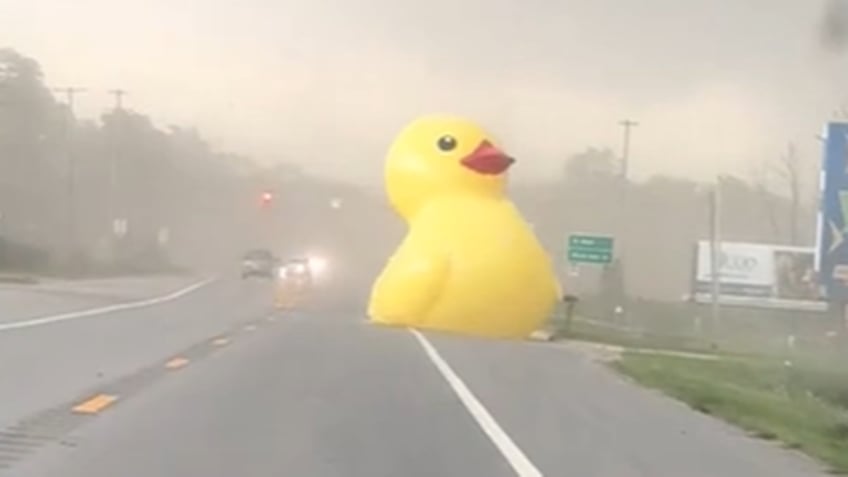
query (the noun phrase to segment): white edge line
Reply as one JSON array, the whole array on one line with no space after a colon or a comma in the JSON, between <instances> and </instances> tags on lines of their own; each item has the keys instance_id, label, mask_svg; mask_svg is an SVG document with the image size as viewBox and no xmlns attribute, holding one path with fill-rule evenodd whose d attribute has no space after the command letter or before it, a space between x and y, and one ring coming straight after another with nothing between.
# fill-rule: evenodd
<instances>
[{"instance_id":1,"label":"white edge line","mask_svg":"<svg viewBox=\"0 0 848 477\"><path fill-rule=\"evenodd\" d=\"M450 386L471 415L504 457L519 477L543 477L543 475L511 439L482 404L442 357L429 341L418 330L410 329L411 333L416 337L430 359Z\"/></svg>"},{"instance_id":2,"label":"white edge line","mask_svg":"<svg viewBox=\"0 0 848 477\"><path fill-rule=\"evenodd\" d=\"M137 301L122 303L96 308L60 314L2 324L0 324L0 332L39 326L77 319L90 317L112 312L128 310L150 306L170 301L186 295L214 281L216 277L211 277L178 290L165 295Z\"/></svg>"}]
</instances>

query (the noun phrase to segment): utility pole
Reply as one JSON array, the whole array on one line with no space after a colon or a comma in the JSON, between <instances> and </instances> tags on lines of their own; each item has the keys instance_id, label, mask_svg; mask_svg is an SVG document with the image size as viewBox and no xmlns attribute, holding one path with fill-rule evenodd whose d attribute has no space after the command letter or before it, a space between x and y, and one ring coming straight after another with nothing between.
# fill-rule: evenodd
<instances>
[{"instance_id":1,"label":"utility pole","mask_svg":"<svg viewBox=\"0 0 848 477\"><path fill-rule=\"evenodd\" d=\"M118 148L117 146L113 152L111 164L110 179L112 190L112 199L113 207L116 202L117 196L116 198L118 183ZM119 88L109 90L109 93L113 95L115 99L115 104L113 110L116 112L123 111L123 97L129 92ZM116 127L117 129L119 120L116 116ZM113 215L112 219L117 219Z\"/></svg>"},{"instance_id":2,"label":"utility pole","mask_svg":"<svg viewBox=\"0 0 848 477\"><path fill-rule=\"evenodd\" d=\"M638 126L638 122L630 119L625 119L618 122L623 128L623 138L621 164L620 189L620 210L619 223L620 235L618 238L619 245L618 246L619 251L618 255L619 269L621 284L621 297L622 303L620 304L622 317L627 324L629 324L629 313L627 303L628 292L627 283L627 268L625 262L625 256L628 214L627 213L627 194L629 186L628 180L629 166L629 159L631 132L631 128Z\"/></svg>"},{"instance_id":3,"label":"utility pole","mask_svg":"<svg viewBox=\"0 0 848 477\"><path fill-rule=\"evenodd\" d=\"M627 119L618 122L623 128L622 164L622 179L627 182L629 169L629 152L630 146L631 128L638 126L639 123L633 120Z\"/></svg>"},{"instance_id":4,"label":"utility pole","mask_svg":"<svg viewBox=\"0 0 848 477\"><path fill-rule=\"evenodd\" d=\"M115 99L115 103L114 110L123 110L123 97L129 93L125 90L118 88L110 90L109 89L109 93L113 95Z\"/></svg>"},{"instance_id":5,"label":"utility pole","mask_svg":"<svg viewBox=\"0 0 848 477\"><path fill-rule=\"evenodd\" d=\"M109 218L111 223L113 243L112 254L114 260L121 255L121 249L119 244L126 235L128 226L127 213L124 202L124 194L120 194L120 139L122 127L122 115L114 114L114 133L112 155L110 163L110 203ZM123 112L123 98L128 92L120 87L108 91L115 98L113 113Z\"/></svg>"},{"instance_id":6,"label":"utility pole","mask_svg":"<svg viewBox=\"0 0 848 477\"><path fill-rule=\"evenodd\" d=\"M60 93L65 94L66 98L66 103L72 116L73 116L75 103L74 104L75 95L81 93L88 91L84 88L74 87L65 87L63 88L54 88L54 91Z\"/></svg>"},{"instance_id":7,"label":"utility pole","mask_svg":"<svg viewBox=\"0 0 848 477\"><path fill-rule=\"evenodd\" d=\"M720 323L720 273L721 263L720 259L721 253L721 232L720 228L721 216L720 196L721 176L717 176L715 184L711 192L710 197L709 217L710 221L710 248L711 252L710 257L711 283L711 313L712 311L711 334L714 340L717 336Z\"/></svg>"},{"instance_id":8,"label":"utility pole","mask_svg":"<svg viewBox=\"0 0 848 477\"><path fill-rule=\"evenodd\" d=\"M62 88L54 88L54 91L65 95L68 112L64 123L65 131L65 143L67 158L68 175L67 176L67 192L68 196L67 205L67 225L68 229L67 240L69 241L68 250L68 259L76 251L77 243L76 202L76 158L73 149L73 124L75 117L75 95L86 92L86 88L74 87L64 87Z\"/></svg>"}]
</instances>

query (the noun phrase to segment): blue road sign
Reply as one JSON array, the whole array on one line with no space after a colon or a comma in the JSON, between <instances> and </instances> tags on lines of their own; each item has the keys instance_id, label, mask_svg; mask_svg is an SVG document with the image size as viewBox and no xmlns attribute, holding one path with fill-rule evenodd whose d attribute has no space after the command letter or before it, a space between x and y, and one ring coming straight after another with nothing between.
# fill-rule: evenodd
<instances>
[{"instance_id":1,"label":"blue road sign","mask_svg":"<svg viewBox=\"0 0 848 477\"><path fill-rule=\"evenodd\" d=\"M822 163L821 200L819 215L817 250L819 283L824 285L827 298L831 302L848 303L848 123L834 123L827 124L827 129Z\"/></svg>"}]
</instances>

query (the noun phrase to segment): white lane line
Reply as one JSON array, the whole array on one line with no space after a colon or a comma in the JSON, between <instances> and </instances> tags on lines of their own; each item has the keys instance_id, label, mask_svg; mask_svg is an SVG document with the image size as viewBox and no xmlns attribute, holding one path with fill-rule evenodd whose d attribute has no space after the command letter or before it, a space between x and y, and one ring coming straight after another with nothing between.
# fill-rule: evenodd
<instances>
[{"instance_id":1,"label":"white lane line","mask_svg":"<svg viewBox=\"0 0 848 477\"><path fill-rule=\"evenodd\" d=\"M482 404L424 336L416 330L410 329L411 333L416 337L430 359L456 394L471 415L512 467L519 477L543 477L543 475L512 440Z\"/></svg>"},{"instance_id":2,"label":"white lane line","mask_svg":"<svg viewBox=\"0 0 848 477\"><path fill-rule=\"evenodd\" d=\"M0 332L39 326L60 322L84 318L100 315L108 313L146 307L174 300L186 295L207 285L217 278L212 277L193 284L171 293L165 295L137 301L122 303L96 308L78 311L14 322L0 324Z\"/></svg>"}]
</instances>

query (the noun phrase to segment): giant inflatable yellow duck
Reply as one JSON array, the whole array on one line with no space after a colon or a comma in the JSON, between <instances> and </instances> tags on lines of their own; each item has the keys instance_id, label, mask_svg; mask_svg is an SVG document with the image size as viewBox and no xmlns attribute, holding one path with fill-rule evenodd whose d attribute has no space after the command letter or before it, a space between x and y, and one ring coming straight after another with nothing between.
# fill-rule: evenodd
<instances>
[{"instance_id":1,"label":"giant inflatable yellow duck","mask_svg":"<svg viewBox=\"0 0 848 477\"><path fill-rule=\"evenodd\" d=\"M496 147L483 129L468 120L446 116L433 116L416 120L401 132L390 149L385 166L387 195L392 206L408 222L409 232L374 284L369 305L370 320L376 323L455 332L488 337L519 338L527 336L548 320L560 292L551 261L519 212L505 195L506 175L514 160Z\"/></svg>"}]
</instances>

